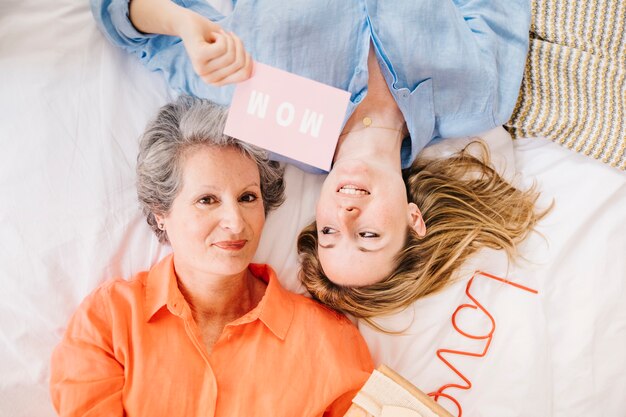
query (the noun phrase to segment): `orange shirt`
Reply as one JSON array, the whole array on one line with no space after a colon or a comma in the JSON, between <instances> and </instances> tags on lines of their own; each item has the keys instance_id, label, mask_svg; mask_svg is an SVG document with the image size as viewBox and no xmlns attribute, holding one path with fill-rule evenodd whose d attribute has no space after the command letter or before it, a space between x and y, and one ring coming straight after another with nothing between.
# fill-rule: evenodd
<instances>
[{"instance_id":1,"label":"orange shirt","mask_svg":"<svg viewBox=\"0 0 626 417\"><path fill-rule=\"evenodd\" d=\"M272 269L265 265L250 265L251 272L268 283L264 297L252 311L227 326L209 354L203 344L187 303L177 287L172 254L147 271L140 273L130 281L118 280L105 283L88 296L75 313L61 342L54 351L51 364L51 394L53 403L60 416L152 417L239 416L341 416L349 408L351 400L371 373L373 366L367 346L355 327L344 317L302 296L290 293L281 287Z\"/></svg>"}]
</instances>

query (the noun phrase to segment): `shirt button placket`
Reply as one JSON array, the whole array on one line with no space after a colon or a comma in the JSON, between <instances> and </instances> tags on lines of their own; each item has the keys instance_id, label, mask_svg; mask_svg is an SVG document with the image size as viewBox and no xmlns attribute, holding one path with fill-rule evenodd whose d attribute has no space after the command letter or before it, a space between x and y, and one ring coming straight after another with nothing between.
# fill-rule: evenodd
<instances>
[{"instance_id":1,"label":"shirt button placket","mask_svg":"<svg viewBox=\"0 0 626 417\"><path fill-rule=\"evenodd\" d=\"M217 398L218 393L217 392L217 382L214 373L210 364L207 364L205 382L206 380L206 388L205 393L207 394L202 396L203 401L199 401L198 415L215 416L216 412Z\"/></svg>"}]
</instances>

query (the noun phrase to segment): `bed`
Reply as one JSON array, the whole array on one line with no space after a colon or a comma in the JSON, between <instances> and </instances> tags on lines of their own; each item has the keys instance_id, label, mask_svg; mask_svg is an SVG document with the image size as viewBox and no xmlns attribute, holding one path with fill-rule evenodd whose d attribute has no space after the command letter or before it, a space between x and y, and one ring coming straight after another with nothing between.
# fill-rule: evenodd
<instances>
[{"instance_id":1,"label":"bed","mask_svg":"<svg viewBox=\"0 0 626 417\"><path fill-rule=\"evenodd\" d=\"M95 286L114 276L126 277L148 268L170 250L156 241L140 213L134 189L134 168L138 135L160 106L175 97L158 74L147 72L135 59L109 45L94 25L86 0L5 0L0 5L0 257L0 417L46 417L55 415L48 396L49 357L74 309ZM502 171L521 185L537 184L542 193L540 204L555 206L520 250L525 260L511 265L500 251L481 251L459 271L456 283L440 293L419 301L405 311L378 320L379 324L396 333L382 333L358 322L377 364L386 363L425 392L440 392L440 403L458 416L457 403L465 416L626 416L626 174L623 163L624 138L617 129L610 129L602 144L560 146L558 138L529 137L529 124L519 116L513 129L515 141L502 127L486 134ZM272 264L288 289L302 293L297 277L296 233L311 220L318 190L324 178L286 167L288 201L269 217L256 261ZM624 132L624 42L615 80L619 85L611 105ZM445 146L429 151L440 156L451 150ZM543 124L554 129L543 136L559 136L554 124ZM526 72L526 87L533 81L531 70ZM520 102L517 115L529 103ZM532 100L532 94L522 94L523 100Z\"/></svg>"}]
</instances>

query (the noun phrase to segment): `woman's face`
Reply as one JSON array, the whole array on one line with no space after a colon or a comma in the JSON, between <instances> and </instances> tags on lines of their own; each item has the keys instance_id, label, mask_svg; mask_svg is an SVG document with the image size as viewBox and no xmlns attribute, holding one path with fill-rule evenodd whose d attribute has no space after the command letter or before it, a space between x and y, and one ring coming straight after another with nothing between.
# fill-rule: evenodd
<instances>
[{"instance_id":1,"label":"woman's face","mask_svg":"<svg viewBox=\"0 0 626 417\"><path fill-rule=\"evenodd\" d=\"M325 273L332 282L346 286L362 286L380 281L392 271L394 258L403 247L409 226L423 233L423 223L416 205L407 201L405 186L400 172L372 162L365 162L361 160L345 160L335 165L324 182L317 206L316 215L319 260Z\"/></svg>"},{"instance_id":2,"label":"woman's face","mask_svg":"<svg viewBox=\"0 0 626 417\"><path fill-rule=\"evenodd\" d=\"M200 146L188 150L182 161L182 186L172 205L170 212L164 216L157 216L157 221L164 224L167 235L173 249L177 272L182 273L188 271L193 273L202 272L222 276L234 275L243 272L248 266L257 249L265 219L260 183L259 171L255 162L232 147L221 148L205 146Z\"/></svg>"}]
</instances>

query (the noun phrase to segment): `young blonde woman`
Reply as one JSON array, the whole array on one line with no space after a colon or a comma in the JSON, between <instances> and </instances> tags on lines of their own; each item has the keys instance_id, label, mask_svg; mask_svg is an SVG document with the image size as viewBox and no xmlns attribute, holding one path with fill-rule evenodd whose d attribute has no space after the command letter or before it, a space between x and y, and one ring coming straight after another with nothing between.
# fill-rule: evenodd
<instances>
[{"instance_id":1,"label":"young blonde woman","mask_svg":"<svg viewBox=\"0 0 626 417\"><path fill-rule=\"evenodd\" d=\"M299 235L298 246L302 264L301 281L314 298L342 312L365 319L399 310L416 300L443 288L449 283L454 271L480 247L505 249L511 258L515 257L517 244L524 239L544 213L534 207L539 194L534 190L521 191L504 180L491 165L487 147L479 141L450 158L429 160L417 158L403 173L400 150L406 133L405 121L386 85L375 60L370 58L369 94L349 119L340 138L332 169L324 181L316 209L316 220Z\"/></svg>"}]
</instances>

